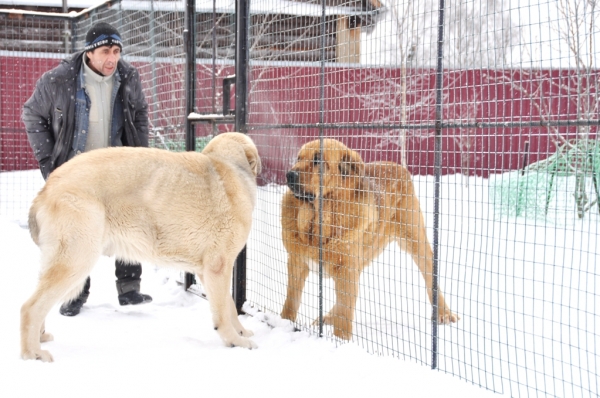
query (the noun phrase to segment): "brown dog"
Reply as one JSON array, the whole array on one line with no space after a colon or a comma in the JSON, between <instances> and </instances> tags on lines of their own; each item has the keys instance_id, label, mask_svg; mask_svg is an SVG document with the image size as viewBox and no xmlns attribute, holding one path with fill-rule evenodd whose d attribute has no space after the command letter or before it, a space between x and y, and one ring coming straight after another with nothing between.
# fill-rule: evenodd
<instances>
[{"instance_id":1,"label":"brown dog","mask_svg":"<svg viewBox=\"0 0 600 398\"><path fill-rule=\"evenodd\" d=\"M352 337L352 326L361 272L393 241L410 254L417 265L425 281L430 302L433 294L432 285L433 252L427 238L424 221L409 172L398 164L387 162L365 164L358 153L351 150L337 140L324 139L322 152L319 140L307 143L300 150L296 164L287 174L287 183L289 188L282 201L282 228L283 242L288 254L288 280L287 295L281 316L295 322L304 285L310 270L318 270L319 258L319 237L321 233L323 273L335 281L336 303L324 318L324 323L333 326L335 336L348 340ZM456 322L461 318L450 311L441 292L438 292L438 321L443 324ZM319 217L319 196L321 200L322 215ZM320 188L320 169L322 165L322 183Z\"/></svg>"}]
</instances>

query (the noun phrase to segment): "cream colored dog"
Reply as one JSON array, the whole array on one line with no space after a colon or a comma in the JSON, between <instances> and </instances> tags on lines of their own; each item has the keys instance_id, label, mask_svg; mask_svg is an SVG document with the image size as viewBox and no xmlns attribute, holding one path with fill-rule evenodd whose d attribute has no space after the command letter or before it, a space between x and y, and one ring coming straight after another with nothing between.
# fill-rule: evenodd
<instances>
[{"instance_id":1,"label":"cream colored dog","mask_svg":"<svg viewBox=\"0 0 600 398\"><path fill-rule=\"evenodd\" d=\"M333 326L335 336L348 340L352 337L352 326L361 272L392 242L397 242L401 248L410 254L423 276L429 298L433 303L433 253L427 237L424 220L409 172L403 166L390 162L364 163L360 155L337 140L325 139L322 144L317 140L307 143L301 148L296 163L287 174L287 184L289 188L282 201L282 236L284 245L288 253L288 279L287 294L281 314L282 319L296 320L304 285L310 270L316 271L321 257L325 276L333 278L336 298L335 306L324 317L324 323ZM457 322L460 318L449 309L441 291L438 291L438 310L434 315L442 325ZM321 254L319 250L320 242L322 246Z\"/></svg>"},{"instance_id":2,"label":"cream colored dog","mask_svg":"<svg viewBox=\"0 0 600 398\"><path fill-rule=\"evenodd\" d=\"M157 149L121 147L95 150L76 157L53 172L34 201L29 213L29 224L32 238L40 248L42 264L39 283L34 293L21 307L21 355L23 359L39 359L50 363L53 359L49 352L41 349L40 342L52 340L52 336L45 332L45 317L56 302L70 300L79 294L87 277L101 255L113 256L132 262L144 262L175 267L198 276L208 296L215 328L226 345L256 348L255 344L248 338L254 334L241 325L230 292L233 264L249 235L256 198L256 176L260 173L261 163L256 146L248 136L238 133L224 133L215 137L202 152L175 153Z\"/></svg>"}]
</instances>

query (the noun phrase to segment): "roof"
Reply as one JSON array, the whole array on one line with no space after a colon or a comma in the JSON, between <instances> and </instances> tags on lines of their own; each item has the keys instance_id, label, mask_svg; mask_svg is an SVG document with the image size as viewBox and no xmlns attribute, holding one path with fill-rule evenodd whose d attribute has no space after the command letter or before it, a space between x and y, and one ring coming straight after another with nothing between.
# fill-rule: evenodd
<instances>
[{"instance_id":1,"label":"roof","mask_svg":"<svg viewBox=\"0 0 600 398\"><path fill-rule=\"evenodd\" d=\"M305 16L322 16L322 5L304 1L280 0L251 0L250 5L250 14L275 14ZM148 10L152 9L156 11L183 11L185 6L185 0L170 1L166 0L160 0L152 2L147 0L121 0L121 7L128 10ZM201 12L212 12L215 4L217 13L235 13L235 0L196 0L196 11ZM62 0L0 0L0 6L27 7L47 7L62 8ZM356 1L353 6L326 6L325 15L364 15L370 13L361 8L360 2ZM108 1L102 0L67 0L67 8L87 8L101 4ZM337 4L330 1L329 4Z\"/></svg>"}]
</instances>

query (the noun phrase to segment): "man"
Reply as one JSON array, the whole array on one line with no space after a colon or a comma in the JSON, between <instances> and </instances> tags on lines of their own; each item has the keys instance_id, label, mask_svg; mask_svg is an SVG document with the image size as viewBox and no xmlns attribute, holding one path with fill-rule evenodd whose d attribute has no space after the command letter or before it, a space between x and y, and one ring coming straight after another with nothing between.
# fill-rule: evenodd
<instances>
[{"instance_id":1,"label":"man","mask_svg":"<svg viewBox=\"0 0 600 398\"><path fill-rule=\"evenodd\" d=\"M22 117L30 144L45 180L53 170L79 154L90 150L112 146L148 146L148 111L138 71L128 63L120 59L122 44L119 32L111 25L101 22L96 24L87 32L85 49L62 61L58 66L44 74L38 81L34 92L24 105ZM115 263L119 305L148 303L152 301L151 296L139 293L142 269L140 264L127 264L117 259ZM77 298L60 306L60 314L67 316L76 316L89 296L90 282L89 276L83 290Z\"/></svg>"}]
</instances>

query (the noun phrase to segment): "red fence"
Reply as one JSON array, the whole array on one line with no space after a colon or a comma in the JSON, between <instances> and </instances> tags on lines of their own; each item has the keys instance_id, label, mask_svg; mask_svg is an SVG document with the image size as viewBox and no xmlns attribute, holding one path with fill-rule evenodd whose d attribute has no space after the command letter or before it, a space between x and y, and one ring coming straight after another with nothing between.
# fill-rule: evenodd
<instances>
[{"instance_id":1,"label":"red fence","mask_svg":"<svg viewBox=\"0 0 600 398\"><path fill-rule=\"evenodd\" d=\"M406 133L406 163L413 174L433 174L434 167L435 83L434 70L408 70L379 68L359 69L327 67L324 76L324 98L321 102L321 67L297 66L254 66L250 78L249 119L250 133L258 144L264 164L262 183L274 182L283 183L285 172L293 161L298 148L305 142L318 136L317 123L323 118L325 136L336 137L360 152L365 161L385 160L400 161L402 132ZM534 162L554 153L559 136L572 139L579 132L575 126L557 128L514 126L521 124L598 118L596 91L598 72L581 76L575 71L544 70L528 71L498 70L479 70L457 71L444 72L443 109L443 122L465 127L444 128L442 132L442 174L459 173L482 176L522 167L524 143L529 142L528 162ZM24 170L37 167L27 141L20 115L23 103L31 94L40 75L57 64L59 59L12 57L0 56L0 171ZM198 66L198 111L210 111L213 106L210 68ZM164 107L172 116L162 121L150 120L155 126L167 120L183 120L182 109ZM221 78L234 72L230 66L219 69L216 87L221 94ZM173 100L157 85L145 89L158 91L158 100L165 103ZM157 72L167 77L173 74L174 65L163 65ZM169 89L183 84L183 79L171 79ZM595 138L598 126L593 126L585 131ZM289 156L281 156L282 148L289 148ZM148 65L136 64L142 71ZM398 130L398 125L409 126Z\"/></svg>"},{"instance_id":2,"label":"red fence","mask_svg":"<svg viewBox=\"0 0 600 398\"><path fill-rule=\"evenodd\" d=\"M58 63L57 59L35 58L0 57L0 171L24 170L37 168L37 163L29 146L21 118L22 106L32 93L38 78L46 71L50 69Z\"/></svg>"},{"instance_id":3,"label":"red fence","mask_svg":"<svg viewBox=\"0 0 600 398\"><path fill-rule=\"evenodd\" d=\"M461 128L444 128L442 132L442 174L460 173L481 176L521 168L524 156L525 141L529 142L528 161L533 162L543 159L555 152L557 142L576 137L578 127L539 127L539 123L584 119L598 119L597 101L595 97L598 72L582 77L574 71L542 70L537 71L481 70L456 71L450 70L443 73L443 123L466 126ZM401 69L356 69L326 68L323 123L340 127L324 129L324 135L336 137L360 152L365 161L387 160L399 162L401 130L390 126L396 125L410 126L406 130L406 162L412 174L434 174L435 106L435 70L409 70L403 78ZM250 99L250 125L313 125L319 122L319 67L283 68L265 67L253 70L253 76L260 74L262 79L255 81ZM317 129L282 128L260 140L266 140L263 146L275 150L288 146L297 146L319 135ZM269 179L283 184L287 163L281 156L266 156L266 172L277 170ZM597 125L585 130L592 137L596 137Z\"/></svg>"}]
</instances>

